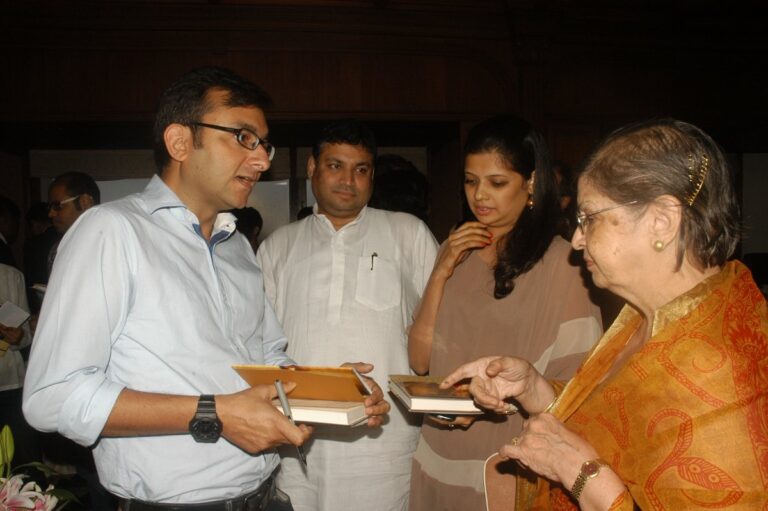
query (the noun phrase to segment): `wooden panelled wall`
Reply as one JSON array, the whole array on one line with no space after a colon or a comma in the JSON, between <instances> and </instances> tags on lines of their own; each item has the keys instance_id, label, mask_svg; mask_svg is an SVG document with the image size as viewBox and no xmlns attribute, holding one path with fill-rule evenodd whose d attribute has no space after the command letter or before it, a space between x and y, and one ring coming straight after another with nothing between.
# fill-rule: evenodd
<instances>
[{"instance_id":1,"label":"wooden panelled wall","mask_svg":"<svg viewBox=\"0 0 768 511\"><path fill-rule=\"evenodd\" d=\"M337 1L177 0L155 1L104 0L91 2L26 0L0 3L0 150L23 159L29 149L130 149L147 146L145 135L157 96L174 77L193 67L210 64L229 67L261 84L274 96L276 107L270 118L284 144L305 143L306 136L291 134L291 127L348 115L398 125L441 126L438 134L392 129L395 145L427 145L430 152L428 175L433 186L432 227L440 238L459 217L461 138L479 118L502 112L515 112L542 127L559 159L577 164L600 135L625 122L655 116L678 116L709 128L730 151L765 151L768 75L765 64L768 45L758 18L747 12L725 12L690 2L672 2L653 12L642 2L493 1L489 0ZM9 178L25 166L16 164L0 168L4 192L25 206L29 199L29 186Z\"/></svg>"}]
</instances>

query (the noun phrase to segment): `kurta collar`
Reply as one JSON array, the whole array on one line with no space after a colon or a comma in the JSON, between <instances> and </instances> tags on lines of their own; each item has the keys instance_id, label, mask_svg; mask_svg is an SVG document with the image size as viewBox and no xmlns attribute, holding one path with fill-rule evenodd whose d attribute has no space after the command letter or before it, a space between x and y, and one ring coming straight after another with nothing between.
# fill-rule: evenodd
<instances>
[{"instance_id":1,"label":"kurta collar","mask_svg":"<svg viewBox=\"0 0 768 511\"><path fill-rule=\"evenodd\" d=\"M353 228L353 226L363 221L366 215L368 208L367 206L364 206L358 215L353 220L346 224L340 229L336 230L333 224L327 216L323 214L318 212L318 207L317 202L313 207L313 212L315 217L326 225L330 229L335 232L341 232L345 230Z\"/></svg>"}]
</instances>

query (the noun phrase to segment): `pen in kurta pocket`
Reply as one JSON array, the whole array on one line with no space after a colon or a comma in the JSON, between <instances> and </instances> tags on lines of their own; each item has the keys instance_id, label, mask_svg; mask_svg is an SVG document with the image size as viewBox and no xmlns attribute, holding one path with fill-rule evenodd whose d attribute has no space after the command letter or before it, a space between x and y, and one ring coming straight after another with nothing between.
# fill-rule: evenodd
<instances>
[{"instance_id":1,"label":"pen in kurta pocket","mask_svg":"<svg viewBox=\"0 0 768 511\"><path fill-rule=\"evenodd\" d=\"M373 271L374 267L374 258L379 256L378 255L376 252L373 252L371 255L371 266L370 270Z\"/></svg>"}]
</instances>

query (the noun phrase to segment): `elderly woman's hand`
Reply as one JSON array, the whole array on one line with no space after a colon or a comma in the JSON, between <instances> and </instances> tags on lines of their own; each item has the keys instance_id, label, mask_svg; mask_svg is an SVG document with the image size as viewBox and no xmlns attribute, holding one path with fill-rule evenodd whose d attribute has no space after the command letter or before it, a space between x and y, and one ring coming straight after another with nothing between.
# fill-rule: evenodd
<instances>
[{"instance_id":1,"label":"elderly woman's hand","mask_svg":"<svg viewBox=\"0 0 768 511\"><path fill-rule=\"evenodd\" d=\"M528 361L514 357L502 357L490 356L462 365L444 379L441 384L441 388L447 388L464 379L471 378L469 390L478 404L484 408L500 413L508 413L511 407L504 399L513 398L519 401L529 412L534 413L541 411L555 394L547 382L543 391L547 395L543 397L545 405L539 409L529 410L527 405L533 405L543 400L536 396L531 395L539 392L538 380L544 380Z\"/></svg>"},{"instance_id":2,"label":"elderly woman's hand","mask_svg":"<svg viewBox=\"0 0 768 511\"><path fill-rule=\"evenodd\" d=\"M585 440L570 430L560 421L552 415L547 413L542 413L534 416L525 422L520 436L512 439L512 443L501 448L499 453L502 457L515 459L537 473L551 480L562 483L566 488L570 488L577 476L581 466L585 461L595 459L599 457L594 448Z\"/></svg>"},{"instance_id":3,"label":"elderly woman's hand","mask_svg":"<svg viewBox=\"0 0 768 511\"><path fill-rule=\"evenodd\" d=\"M597 451L583 438L570 430L554 416L548 413L541 413L526 421L520 436L513 438L511 444L503 446L499 452L502 459L514 459L538 474L552 481L561 483L568 490L572 489L584 462L599 459ZM620 494L626 490L624 482L609 466L603 466L598 477L589 480L579 498L579 507L583 510L608 510Z\"/></svg>"}]
</instances>

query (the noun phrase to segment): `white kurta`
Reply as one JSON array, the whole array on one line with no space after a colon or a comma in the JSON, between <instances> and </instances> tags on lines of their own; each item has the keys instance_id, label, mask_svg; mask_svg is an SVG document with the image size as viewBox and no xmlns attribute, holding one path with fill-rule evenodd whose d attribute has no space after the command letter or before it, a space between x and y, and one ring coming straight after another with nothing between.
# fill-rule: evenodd
<instances>
[{"instance_id":1,"label":"white kurta","mask_svg":"<svg viewBox=\"0 0 768 511\"><path fill-rule=\"evenodd\" d=\"M433 267L438 245L426 225L411 215L365 208L356 219L337 231L324 215L316 214L277 230L259 248L257 259L263 272L267 297L271 300L288 339L287 353L300 364L336 366L344 362L368 362L374 364L373 378L385 389L388 374L409 374L406 329ZM295 458L293 449L285 449L277 485L291 496L296 511L358 509L390 511L407 508L411 460L419 434L419 420L401 409L387 396L393 407L383 428L317 427L308 447L308 469L306 474Z\"/></svg>"}]
</instances>

